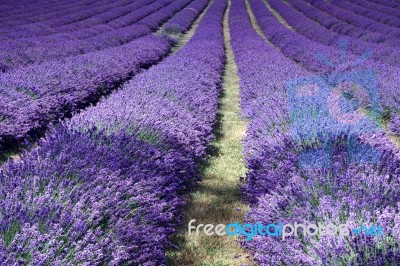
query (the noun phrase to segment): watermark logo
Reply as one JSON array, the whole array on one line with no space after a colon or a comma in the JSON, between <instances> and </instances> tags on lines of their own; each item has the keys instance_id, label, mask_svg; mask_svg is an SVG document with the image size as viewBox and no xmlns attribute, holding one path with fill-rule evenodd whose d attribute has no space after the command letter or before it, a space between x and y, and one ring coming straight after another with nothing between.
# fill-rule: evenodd
<instances>
[{"instance_id":1,"label":"watermark logo","mask_svg":"<svg viewBox=\"0 0 400 266\"><path fill-rule=\"evenodd\" d=\"M359 164L378 163L382 154L371 146L360 142L359 135L377 132L381 111L378 94L376 70L371 69L353 70L353 68L360 65L371 56L371 51L367 51L357 60L353 63L346 62L347 41L341 40L340 45L341 55L340 64L336 65L323 54L317 54L317 59L323 64L330 67L332 71L328 74L290 79L286 85L288 96L291 125L291 132L294 139L304 148L299 157L300 166L304 168L330 168L332 163L333 148L336 141L341 140L347 148L348 159L351 164Z\"/></svg>"},{"instance_id":2,"label":"watermark logo","mask_svg":"<svg viewBox=\"0 0 400 266\"><path fill-rule=\"evenodd\" d=\"M196 220L192 219L188 224L188 234L199 236L201 233L207 236L211 236L215 235L222 236L226 235L244 237L247 241L251 240L256 236L263 236L278 237L282 239L283 241L290 237L294 236L299 237L300 235L305 236L339 236L343 237L350 236L350 234L357 236L364 235L372 237L383 236L383 228L379 226L366 226L364 225L357 228L349 229L346 224L342 224L336 225L332 223L322 224L314 224L310 223L306 224L301 223L285 224L281 222L265 225L261 222L254 224L241 224L237 222L231 223L227 225L223 224L219 224L215 226L212 224L201 224L195 225Z\"/></svg>"}]
</instances>

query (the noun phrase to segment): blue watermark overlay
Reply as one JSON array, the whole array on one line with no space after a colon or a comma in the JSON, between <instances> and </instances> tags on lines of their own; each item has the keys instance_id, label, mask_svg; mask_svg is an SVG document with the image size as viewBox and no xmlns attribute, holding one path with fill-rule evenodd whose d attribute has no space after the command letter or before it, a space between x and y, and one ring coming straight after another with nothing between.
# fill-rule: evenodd
<instances>
[{"instance_id":1,"label":"blue watermark overlay","mask_svg":"<svg viewBox=\"0 0 400 266\"><path fill-rule=\"evenodd\" d=\"M254 224L241 224L237 222L231 223L227 225L223 224L219 224L215 226L212 224L201 224L195 225L196 220L192 219L188 224L188 234L191 235L193 234L197 236L201 233L207 236L211 236L215 235L222 236L226 235L244 237L247 242L257 236L279 237L283 241L290 237L309 236L318 236L321 241L321 236L335 236L344 237L352 235L359 236L380 237L384 235L384 231L383 228L377 225L368 226L364 225L351 229L345 224L341 224L337 225L332 223L322 224L302 223L284 224L283 222L271 223L264 225L261 221Z\"/></svg>"},{"instance_id":2,"label":"blue watermark overlay","mask_svg":"<svg viewBox=\"0 0 400 266\"><path fill-rule=\"evenodd\" d=\"M347 147L348 161L352 164L363 164L378 163L381 156L380 152L369 145L359 142L359 136L376 132L379 128L381 109L379 102L377 75L375 70L371 69L353 70L353 68L360 65L371 56L371 51L367 51L353 64L347 65L346 60L347 43L344 39L339 42L341 53L341 63L336 65L323 54L317 54L317 59L322 63L332 68L332 72L327 74L296 78L287 81L286 87L288 94L289 109L291 125L291 134L295 140L302 148L299 158L299 165L304 168L331 168L334 145L338 140Z\"/></svg>"}]
</instances>

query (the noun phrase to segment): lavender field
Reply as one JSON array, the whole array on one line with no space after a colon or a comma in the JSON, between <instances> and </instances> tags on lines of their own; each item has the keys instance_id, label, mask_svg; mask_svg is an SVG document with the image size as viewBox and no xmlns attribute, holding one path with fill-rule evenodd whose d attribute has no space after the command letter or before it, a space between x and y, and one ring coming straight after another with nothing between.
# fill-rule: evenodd
<instances>
[{"instance_id":1,"label":"lavender field","mask_svg":"<svg viewBox=\"0 0 400 266\"><path fill-rule=\"evenodd\" d=\"M400 0L32 0L0 0L0 265L155 265L243 265L355 265L400 265Z\"/></svg>"}]
</instances>

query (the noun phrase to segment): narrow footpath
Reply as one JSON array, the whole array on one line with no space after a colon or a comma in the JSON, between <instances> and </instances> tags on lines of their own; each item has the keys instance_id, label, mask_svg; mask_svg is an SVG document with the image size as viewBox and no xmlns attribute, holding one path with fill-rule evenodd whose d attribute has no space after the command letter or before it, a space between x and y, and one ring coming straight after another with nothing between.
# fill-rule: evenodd
<instances>
[{"instance_id":1,"label":"narrow footpath","mask_svg":"<svg viewBox=\"0 0 400 266\"><path fill-rule=\"evenodd\" d=\"M169 257L170 265L206 265L210 266L253 265L251 258L237 241L237 237L227 236L207 236L202 233L198 236L194 234L188 236L188 224L190 220L197 219L193 225L206 224L228 224L236 221L242 224L245 213L250 209L241 201L241 194L238 184L240 177L245 177L246 169L242 153L242 141L246 127L246 122L241 119L239 103L239 79L237 75L237 69L230 43L230 36L228 22L230 2L223 20L226 55L227 59L224 72L222 94L220 98L219 117L219 122L216 129L216 139L212 145L213 154L209 155L207 162L202 171L203 177L196 190L192 193L187 207L184 214L184 231L178 238L179 250L170 252Z\"/></svg>"}]
</instances>

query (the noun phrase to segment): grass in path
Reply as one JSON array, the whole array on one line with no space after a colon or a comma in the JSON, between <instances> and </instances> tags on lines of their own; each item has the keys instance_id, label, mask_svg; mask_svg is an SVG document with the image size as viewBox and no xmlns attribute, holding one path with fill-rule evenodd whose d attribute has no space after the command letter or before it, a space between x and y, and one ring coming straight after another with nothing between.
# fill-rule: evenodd
<instances>
[{"instance_id":1,"label":"grass in path","mask_svg":"<svg viewBox=\"0 0 400 266\"><path fill-rule=\"evenodd\" d=\"M16 150L1 152L0 150L0 166L8 160L20 160L20 158L19 154L21 151L21 149L14 149Z\"/></svg>"},{"instance_id":2,"label":"grass in path","mask_svg":"<svg viewBox=\"0 0 400 266\"><path fill-rule=\"evenodd\" d=\"M277 18L279 22L289 29L289 30L294 31L294 30L280 14L274 9L271 6L268 2L267 0L263 0L268 10Z\"/></svg>"},{"instance_id":3,"label":"grass in path","mask_svg":"<svg viewBox=\"0 0 400 266\"><path fill-rule=\"evenodd\" d=\"M174 34L172 33L167 35L169 35L174 38L177 42L171 49L171 53L174 53L178 51L191 39L195 32L200 22L204 16L207 12L207 10L211 7L215 0L211 0L200 14L196 20L193 23L190 28L187 32L183 34L181 33ZM157 32L162 35L163 29L163 28L162 28Z\"/></svg>"},{"instance_id":4,"label":"grass in path","mask_svg":"<svg viewBox=\"0 0 400 266\"><path fill-rule=\"evenodd\" d=\"M262 31L255 17L254 13L253 13L249 3L248 0L245 0L245 3L248 14L252 25L254 29L261 38L271 46L277 49L273 43L268 39L266 37Z\"/></svg>"},{"instance_id":5,"label":"grass in path","mask_svg":"<svg viewBox=\"0 0 400 266\"><path fill-rule=\"evenodd\" d=\"M180 249L169 253L170 265L183 265L226 266L247 264L253 265L251 259L237 242L237 238L229 236L206 236L202 233L198 236L193 235L189 236L187 228L190 219L196 219L195 225L202 224L228 224L235 221L242 222L244 214L248 211L248 207L241 200L241 193L238 186L239 178L245 175L246 170L242 155L242 147L241 142L245 133L246 123L240 118L239 99L239 83L236 66L230 44L230 37L228 25L228 19L229 5L224 18L224 34L227 59L223 81L223 91L220 101L219 125L217 129L217 138L213 144L214 154L209 156L207 165L203 168L203 179L196 191L192 193L187 207L185 211L184 226L184 232L179 236L181 244Z\"/></svg>"}]
</instances>

